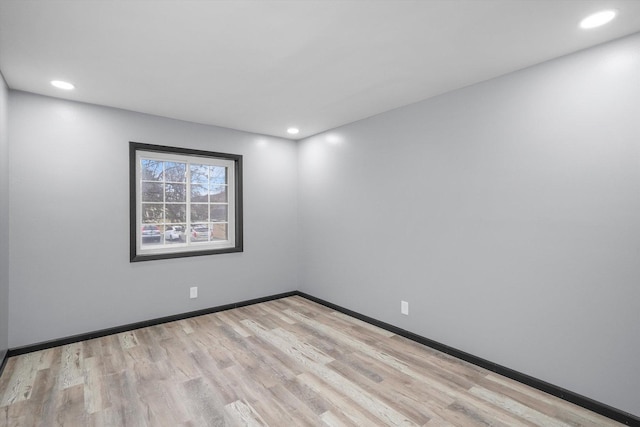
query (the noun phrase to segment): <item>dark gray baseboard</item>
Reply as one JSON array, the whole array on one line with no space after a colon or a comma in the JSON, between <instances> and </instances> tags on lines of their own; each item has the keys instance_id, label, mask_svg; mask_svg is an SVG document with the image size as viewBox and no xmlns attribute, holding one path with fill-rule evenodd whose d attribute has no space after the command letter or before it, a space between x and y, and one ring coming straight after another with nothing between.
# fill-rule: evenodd
<instances>
[{"instance_id":1,"label":"dark gray baseboard","mask_svg":"<svg viewBox=\"0 0 640 427\"><path fill-rule=\"evenodd\" d=\"M0 363L0 378L3 372L9 357L9 352L8 350L4 352L4 354Z\"/></svg>"}]
</instances>

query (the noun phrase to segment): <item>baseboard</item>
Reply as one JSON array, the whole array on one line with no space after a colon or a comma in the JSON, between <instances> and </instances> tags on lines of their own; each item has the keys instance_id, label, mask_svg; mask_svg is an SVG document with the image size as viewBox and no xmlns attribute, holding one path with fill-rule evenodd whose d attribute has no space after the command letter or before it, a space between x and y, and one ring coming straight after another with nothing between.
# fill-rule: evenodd
<instances>
[{"instance_id":1,"label":"baseboard","mask_svg":"<svg viewBox=\"0 0 640 427\"><path fill-rule=\"evenodd\" d=\"M634 415L549 383L438 342L324 300L300 291L293 291L214 307L110 328L15 348L8 350L3 358L0 370L1 375L9 357L92 339L165 323L250 305L292 296L299 296L399 335L421 344L517 381L627 425L634 426L640 426L640 418Z\"/></svg>"},{"instance_id":2,"label":"baseboard","mask_svg":"<svg viewBox=\"0 0 640 427\"><path fill-rule=\"evenodd\" d=\"M1 377L7 362L9 357L9 350L5 351L3 357L2 355L2 360L0 363L0 377Z\"/></svg>"},{"instance_id":3,"label":"baseboard","mask_svg":"<svg viewBox=\"0 0 640 427\"><path fill-rule=\"evenodd\" d=\"M555 385L473 355L384 322L353 311L340 306L302 292L297 292L297 295L345 314L399 335L421 344L496 373L547 393L619 422L632 426L640 426L640 417L639 417Z\"/></svg>"},{"instance_id":4,"label":"baseboard","mask_svg":"<svg viewBox=\"0 0 640 427\"><path fill-rule=\"evenodd\" d=\"M297 295L297 291L293 291L284 293L272 295L214 307L153 319L119 326L52 340L10 349L8 351L7 357L11 357L19 355L78 342L120 333L161 324L185 319L250 305L283 298L290 296Z\"/></svg>"}]
</instances>

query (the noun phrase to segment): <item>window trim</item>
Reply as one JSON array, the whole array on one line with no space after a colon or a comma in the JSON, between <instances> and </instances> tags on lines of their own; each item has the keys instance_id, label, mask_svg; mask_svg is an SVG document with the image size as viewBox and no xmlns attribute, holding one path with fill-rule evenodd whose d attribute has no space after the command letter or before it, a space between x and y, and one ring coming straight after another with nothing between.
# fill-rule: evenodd
<instances>
[{"instance_id":1,"label":"window trim","mask_svg":"<svg viewBox=\"0 0 640 427\"><path fill-rule=\"evenodd\" d=\"M130 262L134 262L219 254L239 252L243 252L243 220L242 175L242 156L240 155L166 146L147 144L129 141L129 152L130 230ZM235 214L234 219L235 245L230 247L187 250L183 247L178 251L170 251L159 253L138 253L138 240L139 236L138 211L137 176L138 167L136 158L139 151L152 152L163 154L210 158L234 162L234 173L233 178L234 184Z\"/></svg>"}]
</instances>

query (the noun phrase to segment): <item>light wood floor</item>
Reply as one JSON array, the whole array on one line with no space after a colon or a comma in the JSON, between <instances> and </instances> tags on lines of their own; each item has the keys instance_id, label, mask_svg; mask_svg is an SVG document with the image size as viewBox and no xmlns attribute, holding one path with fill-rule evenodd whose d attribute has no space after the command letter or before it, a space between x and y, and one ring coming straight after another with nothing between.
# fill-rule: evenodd
<instances>
[{"instance_id":1,"label":"light wood floor","mask_svg":"<svg viewBox=\"0 0 640 427\"><path fill-rule=\"evenodd\" d=\"M283 299L137 330L14 357L9 360L0 381L0 426L236 426L375 426L379 425L476 426L611 426L620 424L561 400L298 297Z\"/></svg>"}]
</instances>

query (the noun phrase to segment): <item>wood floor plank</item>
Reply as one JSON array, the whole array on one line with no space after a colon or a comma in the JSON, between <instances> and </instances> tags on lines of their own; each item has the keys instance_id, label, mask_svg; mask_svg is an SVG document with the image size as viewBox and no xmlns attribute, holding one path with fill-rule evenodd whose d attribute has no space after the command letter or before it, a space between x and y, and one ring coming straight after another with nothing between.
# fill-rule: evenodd
<instances>
[{"instance_id":1,"label":"wood floor plank","mask_svg":"<svg viewBox=\"0 0 640 427\"><path fill-rule=\"evenodd\" d=\"M368 393L356 384L349 381L333 370L324 365L334 360L314 349L306 343L278 328L272 330L268 330L257 322L250 320L246 320L242 323L259 336L264 338L274 346L281 349L287 353L298 363L333 387L340 390L347 396L372 413L382 421L391 425L414 425L415 423L407 417L381 402L380 400Z\"/></svg>"},{"instance_id":2,"label":"wood floor plank","mask_svg":"<svg viewBox=\"0 0 640 427\"><path fill-rule=\"evenodd\" d=\"M495 417L486 417L482 411L475 410L475 408L455 402L443 410L439 409L434 409L439 413L441 417L450 421L456 426L463 427L488 426L497 427L517 427L524 425L518 422L510 424L505 423Z\"/></svg>"},{"instance_id":3,"label":"wood floor plank","mask_svg":"<svg viewBox=\"0 0 640 427\"><path fill-rule=\"evenodd\" d=\"M84 384L87 386L83 388L84 393L85 410L89 415L104 409L105 405L105 394L104 385L101 380L103 373L100 364L100 359L95 357L84 358Z\"/></svg>"},{"instance_id":4,"label":"wood floor plank","mask_svg":"<svg viewBox=\"0 0 640 427\"><path fill-rule=\"evenodd\" d=\"M531 422L536 425L547 427L570 427L569 425L557 419L554 419L534 409L520 403L515 400L503 395L494 392L481 387L473 387L470 391L470 393L490 403L506 410L510 413L514 414Z\"/></svg>"},{"instance_id":5,"label":"wood floor plank","mask_svg":"<svg viewBox=\"0 0 640 427\"><path fill-rule=\"evenodd\" d=\"M13 373L0 401L0 407L7 406L25 400L29 399L37 371L37 363L39 359L39 352L27 354L16 360L16 363L6 367L11 368Z\"/></svg>"},{"instance_id":6,"label":"wood floor plank","mask_svg":"<svg viewBox=\"0 0 640 427\"><path fill-rule=\"evenodd\" d=\"M236 425L244 425L248 427L263 427L268 425L256 411L246 402L241 400L238 400L225 406L225 411L229 419Z\"/></svg>"},{"instance_id":7,"label":"wood floor plank","mask_svg":"<svg viewBox=\"0 0 640 427\"><path fill-rule=\"evenodd\" d=\"M356 385L370 395L375 396L378 401L404 415L407 419L406 424L414 423L417 425L423 425L435 416L434 414L424 410L428 407L423 402L404 393L405 388L396 389L389 387L386 382L383 384L372 381L366 376L364 376L339 360L335 360L330 364L330 368L346 379L351 383Z\"/></svg>"},{"instance_id":8,"label":"wood floor plank","mask_svg":"<svg viewBox=\"0 0 640 427\"><path fill-rule=\"evenodd\" d=\"M376 349L385 353L416 369L429 372L464 389L469 389L488 374L488 371L469 371L465 366L453 363L450 360L438 357L428 353L412 352L408 346L404 345L408 339L404 338L401 340L397 340L390 342L387 340L376 343Z\"/></svg>"},{"instance_id":9,"label":"wood floor plank","mask_svg":"<svg viewBox=\"0 0 640 427\"><path fill-rule=\"evenodd\" d=\"M605 425L610 421L605 417L595 413L588 411L581 410L578 406L566 401L559 400L539 390L529 387L510 379L491 373L478 382L479 385L488 389L510 397L526 405L550 416L558 419L570 425L578 425L584 427L596 427Z\"/></svg>"},{"instance_id":10,"label":"wood floor plank","mask_svg":"<svg viewBox=\"0 0 640 427\"><path fill-rule=\"evenodd\" d=\"M346 396L336 389L311 373L303 373L298 376L298 380L302 384L323 397L331 406L333 410L333 415L358 426L381 425L381 421L373 414L367 411L347 396Z\"/></svg>"},{"instance_id":11,"label":"wood floor plank","mask_svg":"<svg viewBox=\"0 0 640 427\"><path fill-rule=\"evenodd\" d=\"M383 378L381 382L372 381L367 375L363 375L351 366L358 365L342 365L340 361L334 361L330 365L344 376L348 378L379 398L387 404L410 416L420 424L424 424L431 420L440 419L440 414L434 409L447 407L454 400L447 396L443 396L436 390L405 375L399 375L380 362L370 366L381 374ZM363 358L354 360L363 360Z\"/></svg>"},{"instance_id":12,"label":"wood floor plank","mask_svg":"<svg viewBox=\"0 0 640 427\"><path fill-rule=\"evenodd\" d=\"M244 338L251 336L250 332L249 332L240 325L240 319L239 319L232 315L234 314L227 311L228 312L222 312L217 314L217 318L218 318L225 324L232 328L234 332L236 332L240 336Z\"/></svg>"},{"instance_id":13,"label":"wood floor plank","mask_svg":"<svg viewBox=\"0 0 640 427\"><path fill-rule=\"evenodd\" d=\"M135 331L130 331L124 333L118 334L118 338L121 345L123 349L129 349L134 347L138 345L138 341L137 340Z\"/></svg>"},{"instance_id":14,"label":"wood floor plank","mask_svg":"<svg viewBox=\"0 0 640 427\"><path fill-rule=\"evenodd\" d=\"M290 392L284 385L279 384L269 388L271 395L268 399L264 399L263 402L270 401L272 405L277 405L281 411L287 414L291 420L290 424L309 426L313 426L317 424L317 414L295 395Z\"/></svg>"},{"instance_id":15,"label":"wood floor plank","mask_svg":"<svg viewBox=\"0 0 640 427\"><path fill-rule=\"evenodd\" d=\"M285 388L286 388L302 402L306 406L317 415L321 415L327 412L332 407L322 395L322 394L317 393L297 379L294 380L283 382Z\"/></svg>"},{"instance_id":16,"label":"wood floor plank","mask_svg":"<svg viewBox=\"0 0 640 427\"><path fill-rule=\"evenodd\" d=\"M375 326L360 320L337 311L332 311L329 315L341 319L357 327L368 331L375 334L383 337L388 338L395 336L396 334L392 332L386 330Z\"/></svg>"},{"instance_id":17,"label":"wood floor plank","mask_svg":"<svg viewBox=\"0 0 640 427\"><path fill-rule=\"evenodd\" d=\"M438 413L442 418L450 421L457 425L486 425L497 426L520 427L535 427L535 424L494 407L478 400L466 399L460 399L442 410L436 407L434 411Z\"/></svg>"},{"instance_id":18,"label":"wood floor plank","mask_svg":"<svg viewBox=\"0 0 640 427\"><path fill-rule=\"evenodd\" d=\"M57 411L57 395L58 389L56 385L57 372L53 363L51 368L42 369L37 372L33 390L30 399L25 402L25 408L27 412L24 425L37 425L41 424L43 420L54 419Z\"/></svg>"},{"instance_id":19,"label":"wood floor plank","mask_svg":"<svg viewBox=\"0 0 640 427\"><path fill-rule=\"evenodd\" d=\"M327 426L332 427L339 427L358 426L350 421L342 420L331 411L327 411L321 414L321 419L323 423Z\"/></svg>"},{"instance_id":20,"label":"wood floor plank","mask_svg":"<svg viewBox=\"0 0 640 427\"><path fill-rule=\"evenodd\" d=\"M218 390L214 387L204 378L198 378L187 381L182 385L185 392L187 412L191 417L202 420L206 420L206 425L215 426L223 426L225 422L224 399Z\"/></svg>"},{"instance_id":21,"label":"wood floor plank","mask_svg":"<svg viewBox=\"0 0 640 427\"><path fill-rule=\"evenodd\" d=\"M84 409L84 387L82 383L77 385L69 386L62 389L57 393L57 398L55 416L56 417L48 421L55 426L86 425L88 416Z\"/></svg>"},{"instance_id":22,"label":"wood floor plank","mask_svg":"<svg viewBox=\"0 0 640 427\"><path fill-rule=\"evenodd\" d=\"M382 426L405 425L434 427L467 426L524 427L547 426L568 427L613 427L621 424L549 395L310 301L298 295L277 300L149 327L9 358L0 381L0 426L88 426L92 427L135 426Z\"/></svg>"}]
</instances>

